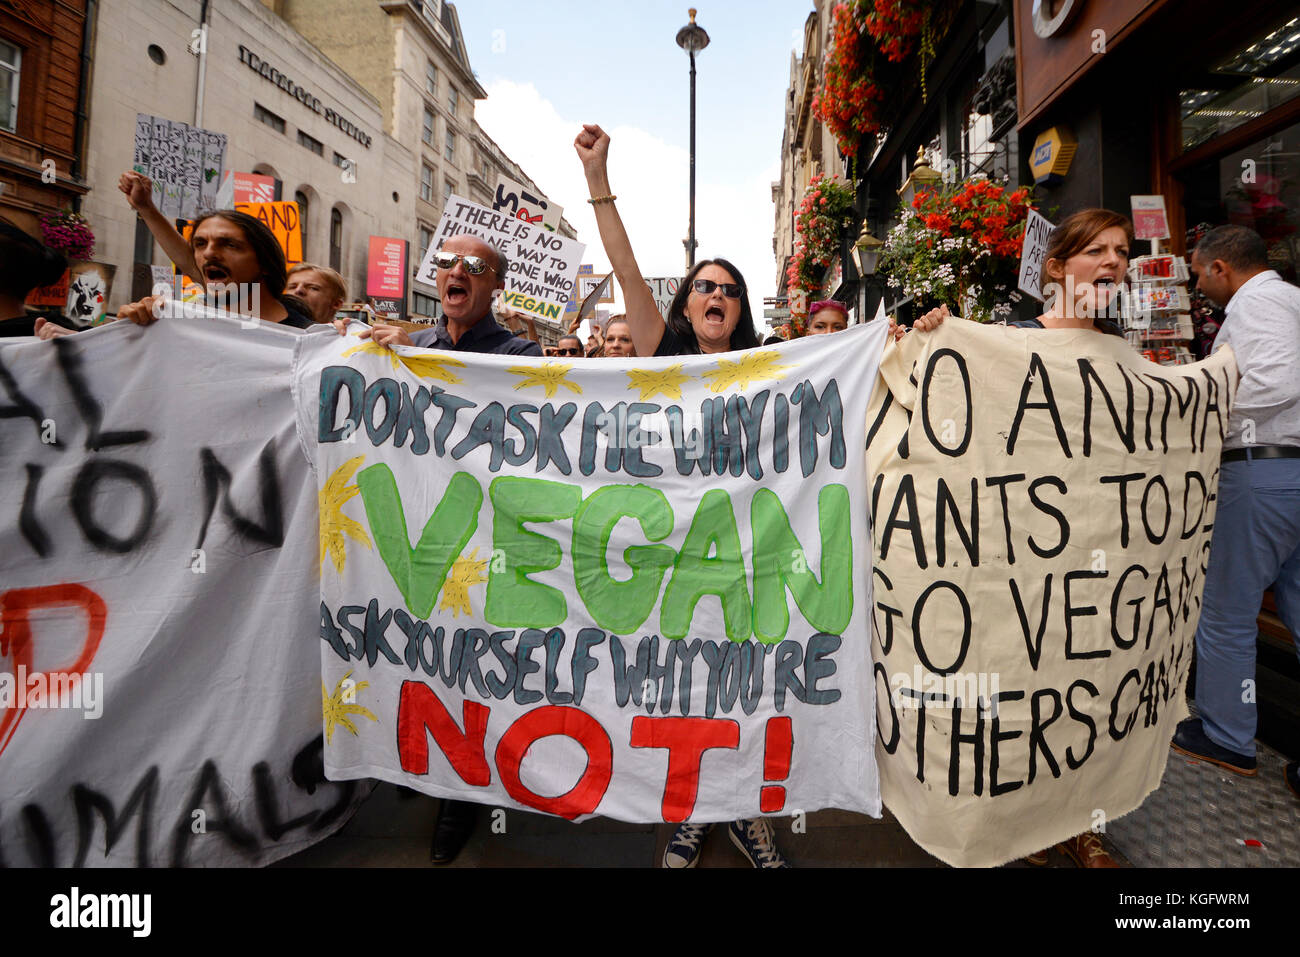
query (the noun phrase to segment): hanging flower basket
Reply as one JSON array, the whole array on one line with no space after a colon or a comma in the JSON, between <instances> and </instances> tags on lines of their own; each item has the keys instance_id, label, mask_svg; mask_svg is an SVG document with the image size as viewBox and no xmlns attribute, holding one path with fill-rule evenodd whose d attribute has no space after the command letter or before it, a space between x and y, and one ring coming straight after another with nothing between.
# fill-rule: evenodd
<instances>
[{"instance_id":1,"label":"hanging flower basket","mask_svg":"<svg viewBox=\"0 0 1300 957\"><path fill-rule=\"evenodd\" d=\"M787 280L789 288L800 290L813 300L820 298L826 273L839 249L843 230L856 222L853 186L818 174L812 180L796 214L794 252L787 270Z\"/></svg>"},{"instance_id":2,"label":"hanging flower basket","mask_svg":"<svg viewBox=\"0 0 1300 957\"><path fill-rule=\"evenodd\" d=\"M983 322L1004 319L1021 297L1017 289L1020 252L1028 210L1032 208L1030 189L1024 188L1008 192L1005 185L981 178L960 182L954 186L918 191L910 209L904 209L901 221L888 232L878 269L891 287L912 298L923 308L945 304L955 307L968 318Z\"/></svg>"},{"instance_id":3,"label":"hanging flower basket","mask_svg":"<svg viewBox=\"0 0 1300 957\"><path fill-rule=\"evenodd\" d=\"M39 220L44 244L74 260L90 260L93 256L95 238L84 216L68 211L59 212L42 215Z\"/></svg>"},{"instance_id":4,"label":"hanging flower basket","mask_svg":"<svg viewBox=\"0 0 1300 957\"><path fill-rule=\"evenodd\" d=\"M814 114L833 132L842 154L853 155L862 136L879 132L885 123L886 90L893 87L889 64L899 64L919 50L921 85L924 96L926 67L933 56L932 20L934 0L849 0L834 6L828 50L823 64L821 84L812 102Z\"/></svg>"}]
</instances>

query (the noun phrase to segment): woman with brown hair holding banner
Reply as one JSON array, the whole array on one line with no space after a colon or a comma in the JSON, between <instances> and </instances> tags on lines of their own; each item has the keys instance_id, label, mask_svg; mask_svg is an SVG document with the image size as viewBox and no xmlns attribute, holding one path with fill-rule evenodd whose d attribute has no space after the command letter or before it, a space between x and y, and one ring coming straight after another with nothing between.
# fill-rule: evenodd
<instances>
[{"instance_id":1,"label":"woman with brown hair holding banner","mask_svg":"<svg viewBox=\"0 0 1300 957\"><path fill-rule=\"evenodd\" d=\"M614 204L606 163L611 139L598 125L586 124L575 140L574 146L584 167L602 243L622 290L626 308L625 319L636 355L645 357L691 354L714 354L759 346L744 280L736 266L723 259L702 260L689 271L669 307L667 320L662 316L636 262L631 243ZM757 818L732 822L728 826L729 837L756 868L778 868L790 866L777 849L769 819ZM678 825L665 850L663 865L670 868L693 868L698 862L702 843L712 824L683 822Z\"/></svg>"},{"instance_id":2,"label":"woman with brown hair holding banner","mask_svg":"<svg viewBox=\"0 0 1300 957\"><path fill-rule=\"evenodd\" d=\"M1127 271L1129 251L1134 240L1132 222L1122 214L1103 209L1086 209L1069 216L1050 234L1044 262L1041 290L1047 298L1045 312L1038 318L1009 321L1007 325L1024 328L1053 329L1073 328L1090 329L1107 334L1122 335L1122 330L1113 317L1117 313L1118 293ZM951 315L945 304L917 319L912 327L924 332L933 329ZM906 327L898 326L891 316L891 327L897 339L907 331Z\"/></svg>"},{"instance_id":3,"label":"woman with brown hair holding banner","mask_svg":"<svg viewBox=\"0 0 1300 957\"><path fill-rule=\"evenodd\" d=\"M1041 290L1046 297L1046 308L1041 317L1007 322L1011 326L1036 329L1090 329L1102 334L1124 335L1113 317L1117 312L1119 288L1127 272L1130 248L1134 240L1132 222L1122 214L1103 209L1086 209L1071 215L1051 232L1046 252ZM1103 845L1097 833L1087 831L1057 845L1058 849L1083 868L1114 868L1119 866ZM953 318L944 304L915 321L913 328L926 332L935 329L948 318ZM1045 849L1024 859L1033 865L1046 865L1049 852ZM898 326L891 317L890 323L896 339L906 334L906 327Z\"/></svg>"}]
</instances>

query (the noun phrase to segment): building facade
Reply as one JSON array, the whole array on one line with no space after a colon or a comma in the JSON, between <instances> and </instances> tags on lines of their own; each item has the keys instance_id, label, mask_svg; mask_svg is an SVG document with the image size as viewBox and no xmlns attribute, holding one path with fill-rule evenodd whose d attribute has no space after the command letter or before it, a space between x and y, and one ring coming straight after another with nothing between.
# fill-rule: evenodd
<instances>
[{"instance_id":1,"label":"building facade","mask_svg":"<svg viewBox=\"0 0 1300 957\"><path fill-rule=\"evenodd\" d=\"M817 0L815 9L805 21L801 55L791 55L790 76L784 103L784 120L781 153L780 179L772 184L772 196L775 209L773 248L777 269L776 286L778 298L788 294L787 266L794 251L796 213L811 180L818 174L843 177L846 167L834 137L813 111L813 99L821 83L825 48L830 26L829 12L835 0Z\"/></svg>"},{"instance_id":2,"label":"building facade","mask_svg":"<svg viewBox=\"0 0 1300 957\"><path fill-rule=\"evenodd\" d=\"M92 93L88 179L94 189L86 198L84 208L100 241L96 257L118 265L111 301L113 307L147 293L151 285L148 263L166 263L116 186L121 173L132 168L137 113L152 114L228 135L225 169L269 175L279 182L279 199L299 203L304 236L304 260L332 266L346 277L350 298L363 298L369 235L408 236L411 195L400 186L410 182L415 159L384 131L379 101L257 0L162 0L146 5L111 1L99 7L94 56L97 82Z\"/></svg>"},{"instance_id":3,"label":"building facade","mask_svg":"<svg viewBox=\"0 0 1300 957\"><path fill-rule=\"evenodd\" d=\"M45 213L77 207L87 188L84 165L86 98L91 80L87 68L92 23L87 23L86 0L5 0L0 3L0 214L34 235L39 235L38 217Z\"/></svg>"},{"instance_id":4,"label":"building facade","mask_svg":"<svg viewBox=\"0 0 1300 957\"><path fill-rule=\"evenodd\" d=\"M262 0L265 4L356 79L380 104L384 131L412 157L412 171L399 190L414 199L406 205L406 234L411 242L412 276L411 310L414 317L439 317L441 310L435 287L414 281L413 275L428 248L448 197L455 194L489 206L502 173L532 185L532 181L481 131L474 118L474 103L487 95L473 73L454 5L436 0Z\"/></svg>"},{"instance_id":5,"label":"building facade","mask_svg":"<svg viewBox=\"0 0 1300 957\"><path fill-rule=\"evenodd\" d=\"M1040 188L1045 198L1065 211L1097 204L1128 212L1131 195L1162 195L1166 200L1173 252L1185 253L1197 227L1236 223L1257 229L1269 245L1271 262L1285 278L1295 283L1300 255L1300 13L1294 2L1243 0L1226 16L1222 4L1203 0L1118 0L1066 4L1051 21L1016 7L1020 134L1028 148L1049 130L1065 134L1079 145L1070 168L1058 183ZM1133 77L1143 79L1135 91Z\"/></svg>"},{"instance_id":6,"label":"building facade","mask_svg":"<svg viewBox=\"0 0 1300 957\"><path fill-rule=\"evenodd\" d=\"M881 240L900 216L900 194L920 156L935 173L951 182L981 175L1004 181L1014 189L1026 180L1020 138L1016 131L1014 26L1011 0L942 0L929 7L924 39L901 61L889 64L877 56L874 76L879 130L842 143L813 111L813 100L823 85L826 58L832 47L835 0L818 0L806 22L802 55L792 59L786 99L780 180L772 185L775 210L774 240L780 295L789 294L786 270L795 247L795 216L811 181L818 173L854 184L856 218L845 227L838 253L826 270L823 295L846 303L852 322L872 317L881 305L906 321L916 305L873 275L862 276L852 253L859 228Z\"/></svg>"}]
</instances>

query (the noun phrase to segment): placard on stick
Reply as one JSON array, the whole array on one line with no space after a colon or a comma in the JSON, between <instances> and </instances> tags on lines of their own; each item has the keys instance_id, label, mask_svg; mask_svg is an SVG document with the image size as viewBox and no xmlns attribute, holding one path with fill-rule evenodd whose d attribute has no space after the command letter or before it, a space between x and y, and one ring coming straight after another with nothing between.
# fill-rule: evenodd
<instances>
[{"instance_id":1,"label":"placard on stick","mask_svg":"<svg viewBox=\"0 0 1300 957\"><path fill-rule=\"evenodd\" d=\"M1143 196L1133 195L1131 199L1135 240L1162 240L1171 238L1164 199L1163 195L1147 195Z\"/></svg>"},{"instance_id":2,"label":"placard on stick","mask_svg":"<svg viewBox=\"0 0 1300 957\"><path fill-rule=\"evenodd\" d=\"M1052 223L1035 211L1029 210L1022 245L1018 288L1040 301L1045 301L1040 289L1043 267L1050 235L1054 227Z\"/></svg>"},{"instance_id":3,"label":"placard on stick","mask_svg":"<svg viewBox=\"0 0 1300 957\"><path fill-rule=\"evenodd\" d=\"M472 235L503 251L509 259L510 267L502 303L558 322L567 302L575 294L577 273L586 245L546 231L541 224L533 225L479 205L453 194L448 200L433 243L429 246L417 275L418 281L434 284L436 280L434 257L444 241L456 235Z\"/></svg>"}]
</instances>

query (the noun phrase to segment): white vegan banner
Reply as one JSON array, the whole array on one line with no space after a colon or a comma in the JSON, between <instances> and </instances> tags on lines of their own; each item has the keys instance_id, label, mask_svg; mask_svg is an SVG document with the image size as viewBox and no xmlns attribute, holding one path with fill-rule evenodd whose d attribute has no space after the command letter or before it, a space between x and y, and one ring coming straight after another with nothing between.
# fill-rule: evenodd
<instances>
[{"instance_id":1,"label":"white vegan banner","mask_svg":"<svg viewBox=\"0 0 1300 957\"><path fill-rule=\"evenodd\" d=\"M336 779L376 777L444 797L538 810L574 819L596 814L632 821L715 821L835 806L879 815L869 645L870 595L863 454L866 404L885 333L884 322L828 337L720 356L557 362L371 345L355 338L307 340L295 375L303 434L311 437L322 511L321 666L327 690L326 769Z\"/></svg>"},{"instance_id":2,"label":"white vegan banner","mask_svg":"<svg viewBox=\"0 0 1300 957\"><path fill-rule=\"evenodd\" d=\"M128 866L264 864L312 844L346 822L362 787L325 781L321 764L321 692L315 645L318 619L316 495L297 436L288 378L295 346L310 336L260 323L247 327L231 319L163 319L147 330L119 322L51 342L11 339L0 346L0 746L0 864L11 866Z\"/></svg>"},{"instance_id":3,"label":"white vegan banner","mask_svg":"<svg viewBox=\"0 0 1300 957\"><path fill-rule=\"evenodd\" d=\"M1214 514L1219 456L1238 373L1230 349L1194 366L1164 367L1146 361L1120 338L1085 330L1012 330L953 319L934 333L908 335L881 360L882 386L872 400L868 438L874 552L877 749L884 802L922 848L955 866L992 866L1048 847L1134 810L1161 781L1175 724L1187 712L1182 694L1193 651Z\"/></svg>"}]
</instances>

